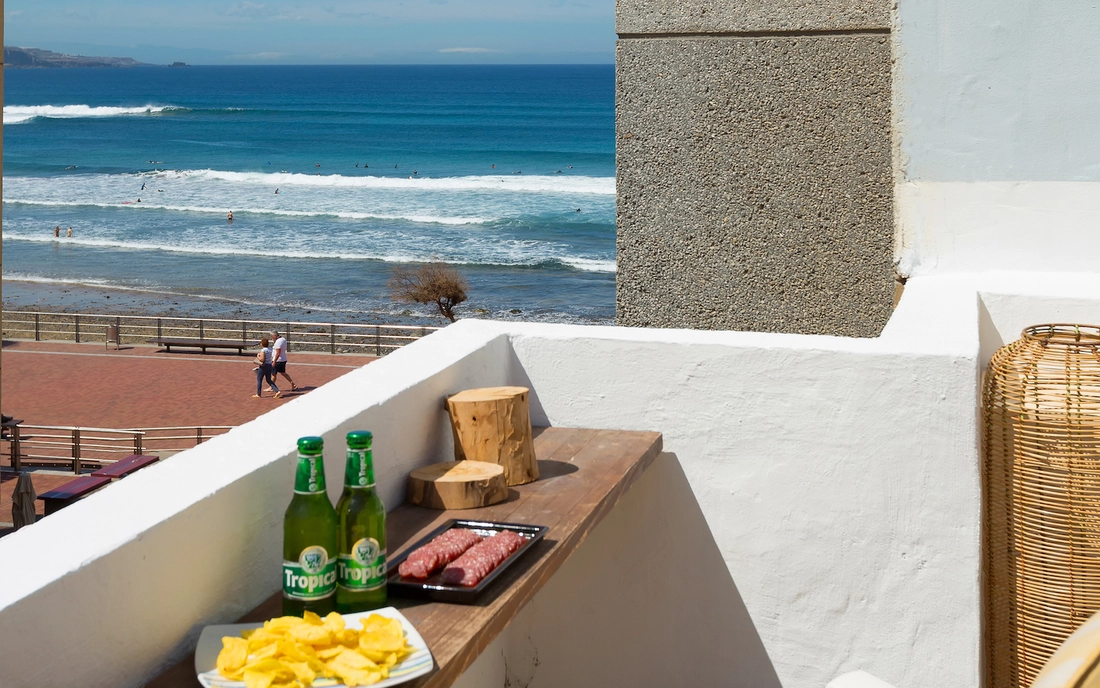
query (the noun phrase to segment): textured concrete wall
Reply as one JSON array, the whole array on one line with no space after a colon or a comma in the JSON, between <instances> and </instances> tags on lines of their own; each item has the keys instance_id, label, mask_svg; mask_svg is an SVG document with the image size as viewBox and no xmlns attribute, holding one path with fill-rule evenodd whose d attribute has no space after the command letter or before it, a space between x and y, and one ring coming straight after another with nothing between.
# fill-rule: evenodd
<instances>
[{"instance_id":1,"label":"textured concrete wall","mask_svg":"<svg viewBox=\"0 0 1100 688\"><path fill-rule=\"evenodd\" d=\"M617 318L621 325L818 333L854 336L876 336L893 310L893 234L889 3L834 0L818 3L754 3L689 0L671 4L646 0L619 0L617 10L618 269Z\"/></svg>"}]
</instances>

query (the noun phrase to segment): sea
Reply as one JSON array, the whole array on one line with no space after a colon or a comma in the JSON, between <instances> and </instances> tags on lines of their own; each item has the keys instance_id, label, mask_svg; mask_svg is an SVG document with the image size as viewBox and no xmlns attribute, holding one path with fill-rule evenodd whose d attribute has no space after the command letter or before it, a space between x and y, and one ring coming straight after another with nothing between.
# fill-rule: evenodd
<instances>
[{"instance_id":1,"label":"sea","mask_svg":"<svg viewBox=\"0 0 1100 688\"><path fill-rule=\"evenodd\" d=\"M267 318L292 313L332 322L415 322L437 320L430 307L394 301L387 285L395 267L438 261L453 265L469 283L468 301L457 309L459 316L593 324L613 322L615 301L614 69L612 65L445 66L219 66L4 70L3 273L5 307L51 306L50 295L90 289L128 295L130 304L182 303L194 310Z\"/></svg>"}]
</instances>

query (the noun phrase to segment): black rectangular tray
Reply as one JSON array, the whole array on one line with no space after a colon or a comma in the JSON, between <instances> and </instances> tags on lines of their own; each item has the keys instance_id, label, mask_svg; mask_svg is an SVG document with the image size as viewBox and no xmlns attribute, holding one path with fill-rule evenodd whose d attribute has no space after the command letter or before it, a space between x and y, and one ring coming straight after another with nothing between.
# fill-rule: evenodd
<instances>
[{"instance_id":1,"label":"black rectangular tray","mask_svg":"<svg viewBox=\"0 0 1100 688\"><path fill-rule=\"evenodd\" d=\"M387 587L389 593L397 596L429 599L439 601L466 604L474 603L483 591L504 571L546 534L549 528L544 526L458 519L452 519L409 547L398 557L388 562ZM469 587L449 585L442 582L441 571L424 580L406 579L399 574L398 567L408 555L444 532L455 527L471 529L486 538L502 530L510 530L526 538L527 542L500 564L475 586Z\"/></svg>"}]
</instances>

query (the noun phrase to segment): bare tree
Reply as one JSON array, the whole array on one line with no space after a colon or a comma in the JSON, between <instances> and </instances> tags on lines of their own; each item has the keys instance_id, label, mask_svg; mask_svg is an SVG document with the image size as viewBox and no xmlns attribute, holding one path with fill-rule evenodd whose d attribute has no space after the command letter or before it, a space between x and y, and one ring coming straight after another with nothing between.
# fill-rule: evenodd
<instances>
[{"instance_id":1,"label":"bare tree","mask_svg":"<svg viewBox=\"0 0 1100 688\"><path fill-rule=\"evenodd\" d=\"M415 268L400 266L395 268L389 282L393 299L424 304L435 304L440 314L448 318L451 322L455 321L454 308L467 299L468 283L454 268L444 263L435 262L421 265Z\"/></svg>"}]
</instances>

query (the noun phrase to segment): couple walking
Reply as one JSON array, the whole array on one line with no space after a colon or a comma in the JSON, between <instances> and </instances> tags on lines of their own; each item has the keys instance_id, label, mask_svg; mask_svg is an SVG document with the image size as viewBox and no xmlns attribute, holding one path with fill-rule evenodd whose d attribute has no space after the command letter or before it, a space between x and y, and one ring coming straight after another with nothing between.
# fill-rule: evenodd
<instances>
[{"instance_id":1,"label":"couple walking","mask_svg":"<svg viewBox=\"0 0 1100 688\"><path fill-rule=\"evenodd\" d=\"M294 391L298 389L291 377L286 373L287 353L287 340L279 335L278 331L272 329L269 333L270 339L266 336L260 340L261 350L257 354L255 359L256 365L253 369L256 373L256 393L252 396L259 399L262 395L262 384L265 379L276 399L283 396L275 382L280 373L291 385L291 390Z\"/></svg>"}]
</instances>

